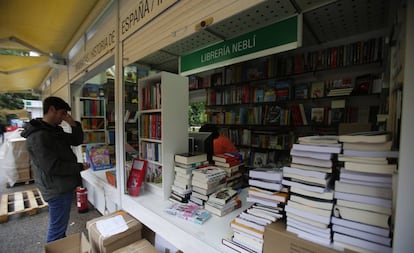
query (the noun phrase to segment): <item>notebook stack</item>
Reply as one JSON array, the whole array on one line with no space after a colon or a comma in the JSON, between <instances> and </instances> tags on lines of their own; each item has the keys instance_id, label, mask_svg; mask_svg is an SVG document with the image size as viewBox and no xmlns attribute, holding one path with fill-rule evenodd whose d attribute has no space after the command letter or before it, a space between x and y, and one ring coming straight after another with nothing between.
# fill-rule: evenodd
<instances>
[{"instance_id":1,"label":"notebook stack","mask_svg":"<svg viewBox=\"0 0 414 253\"><path fill-rule=\"evenodd\" d=\"M391 138L389 134L385 132L367 132L348 135L343 135L339 136L339 141L343 142L343 153L339 156L339 160L344 163L340 171L339 180L335 182L335 194L336 204L334 208L334 216L332 220L333 225L332 229L334 233L333 239L335 247L339 249L346 248L357 251L388 252L392 252L392 241L391 237L392 231L391 227L393 194L392 187L393 175L397 168L396 164L391 162L398 157L398 151L391 151Z\"/></svg>"},{"instance_id":2,"label":"notebook stack","mask_svg":"<svg viewBox=\"0 0 414 253\"><path fill-rule=\"evenodd\" d=\"M242 187L243 180L242 179L242 172L240 169L242 165L243 167L243 159L242 155L238 153L228 152L226 153L213 155L212 158L214 162L214 165L222 169L226 172L226 185L227 187L231 187L234 189L238 189Z\"/></svg>"},{"instance_id":3,"label":"notebook stack","mask_svg":"<svg viewBox=\"0 0 414 253\"><path fill-rule=\"evenodd\" d=\"M192 171L197 168L206 166L208 165L207 156L206 154L197 154L196 156L192 156L189 154L175 154L175 162L174 166L175 176L173 183L171 187L171 194L169 199L174 202L187 203L191 197L192 189Z\"/></svg>"},{"instance_id":4,"label":"notebook stack","mask_svg":"<svg viewBox=\"0 0 414 253\"><path fill-rule=\"evenodd\" d=\"M285 208L287 219L287 231L297 234L301 238L330 247L332 241L331 228L331 219L332 215L334 194L332 185L333 172L336 165L336 157L341 151L341 145L338 141L338 136L306 136L298 139L299 143L293 145L290 153L292 160L290 166L283 167L283 177L282 184L289 188L290 197Z\"/></svg>"},{"instance_id":5,"label":"notebook stack","mask_svg":"<svg viewBox=\"0 0 414 253\"><path fill-rule=\"evenodd\" d=\"M190 199L193 202L201 206L204 206L204 203L209 199L209 195L225 187L226 187L226 172L220 168L212 165L207 166L198 168L192 170L192 178L191 182L192 192Z\"/></svg>"}]
</instances>

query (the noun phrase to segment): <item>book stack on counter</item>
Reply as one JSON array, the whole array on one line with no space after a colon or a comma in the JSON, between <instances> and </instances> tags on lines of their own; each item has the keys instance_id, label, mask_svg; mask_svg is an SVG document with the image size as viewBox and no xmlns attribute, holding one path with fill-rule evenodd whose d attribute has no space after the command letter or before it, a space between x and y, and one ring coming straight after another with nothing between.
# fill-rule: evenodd
<instances>
[{"instance_id":1,"label":"book stack on counter","mask_svg":"<svg viewBox=\"0 0 414 253\"><path fill-rule=\"evenodd\" d=\"M208 200L204 203L204 208L213 214L220 217L228 214L235 210L240 208L242 205L242 203L238 196L238 192L230 187L226 187L220 189L209 195Z\"/></svg>"},{"instance_id":2,"label":"book stack on counter","mask_svg":"<svg viewBox=\"0 0 414 253\"><path fill-rule=\"evenodd\" d=\"M243 180L242 179L242 172L240 169L242 165L243 167L243 159L242 155L238 153L228 152L229 153L217 154L212 156L213 162L214 160L214 165L222 169L226 172L226 185L227 187L231 187L234 189L238 189L242 187Z\"/></svg>"},{"instance_id":3,"label":"book stack on counter","mask_svg":"<svg viewBox=\"0 0 414 253\"><path fill-rule=\"evenodd\" d=\"M208 200L210 195L225 187L226 187L226 172L222 169L218 167L211 165L202 167L192 170L192 178L191 182L192 192L190 199L190 201L195 203L203 207L205 203Z\"/></svg>"},{"instance_id":4,"label":"book stack on counter","mask_svg":"<svg viewBox=\"0 0 414 253\"><path fill-rule=\"evenodd\" d=\"M202 167L208 166L207 155L205 154L194 154L184 153L182 154L176 154L174 167L175 175L173 183L171 187L171 194L169 200L176 202L187 203L191 197L192 189L192 171L197 168Z\"/></svg>"},{"instance_id":5,"label":"book stack on counter","mask_svg":"<svg viewBox=\"0 0 414 253\"><path fill-rule=\"evenodd\" d=\"M207 211L205 210L201 207L193 203L172 203L164 209L165 212L169 214L173 215L179 218L187 220L197 224L202 224L206 221L211 217L211 214Z\"/></svg>"},{"instance_id":6,"label":"book stack on counter","mask_svg":"<svg viewBox=\"0 0 414 253\"><path fill-rule=\"evenodd\" d=\"M271 166L261 167L249 171L249 186L246 201L253 203L250 207L243 211L234 219L230 223L233 233L230 237L222 239L222 244L237 251L234 252L262 252L263 248L265 226L284 217L284 205L288 196L287 192L280 192L284 189L281 183L282 179L282 169Z\"/></svg>"},{"instance_id":7,"label":"book stack on counter","mask_svg":"<svg viewBox=\"0 0 414 253\"><path fill-rule=\"evenodd\" d=\"M332 225L334 246L339 249L346 248L360 252L392 252L392 226L393 180L397 167L393 162L398 156L398 151L391 151L392 142L389 134L385 132L365 132L339 136L339 141L343 142L343 152L339 157L339 161L344 164L340 171L339 180L335 182L335 194L336 204L334 208L334 216L332 219Z\"/></svg>"},{"instance_id":8,"label":"book stack on counter","mask_svg":"<svg viewBox=\"0 0 414 253\"><path fill-rule=\"evenodd\" d=\"M336 156L340 153L342 148L338 140L338 136L306 136L298 139L298 143L293 145L291 151L291 165L283 167L283 177L282 184L288 187L290 196L285 207L287 219L287 231L297 234L301 238L320 244L327 246L331 246L332 239L331 230L331 220L334 203L334 192L332 188L334 169L336 165Z\"/></svg>"}]
</instances>

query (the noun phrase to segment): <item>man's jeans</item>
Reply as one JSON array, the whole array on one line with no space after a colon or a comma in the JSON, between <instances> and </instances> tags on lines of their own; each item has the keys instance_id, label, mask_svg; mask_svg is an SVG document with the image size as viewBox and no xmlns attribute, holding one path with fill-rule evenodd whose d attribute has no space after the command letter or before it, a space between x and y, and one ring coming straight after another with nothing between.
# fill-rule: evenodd
<instances>
[{"instance_id":1,"label":"man's jeans","mask_svg":"<svg viewBox=\"0 0 414 253\"><path fill-rule=\"evenodd\" d=\"M48 201L49 215L49 225L47 237L47 243L66 237L66 230L68 225L73 196L73 192L58 196Z\"/></svg>"}]
</instances>

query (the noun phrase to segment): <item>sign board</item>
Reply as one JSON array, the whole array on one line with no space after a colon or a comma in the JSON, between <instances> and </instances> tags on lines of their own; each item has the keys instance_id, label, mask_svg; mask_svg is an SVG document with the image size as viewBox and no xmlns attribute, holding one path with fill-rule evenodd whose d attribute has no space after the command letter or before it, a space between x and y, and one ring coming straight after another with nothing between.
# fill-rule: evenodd
<instances>
[{"instance_id":1,"label":"sign board","mask_svg":"<svg viewBox=\"0 0 414 253\"><path fill-rule=\"evenodd\" d=\"M177 0L125 0L120 2L120 16L119 27L120 41L122 41L130 35L141 28L167 9L171 6L177 2Z\"/></svg>"},{"instance_id":2,"label":"sign board","mask_svg":"<svg viewBox=\"0 0 414 253\"><path fill-rule=\"evenodd\" d=\"M276 53L293 49L301 46L302 16L295 16L246 34L213 45L184 56L180 57L180 74L184 76L236 63L249 60Z\"/></svg>"}]
</instances>

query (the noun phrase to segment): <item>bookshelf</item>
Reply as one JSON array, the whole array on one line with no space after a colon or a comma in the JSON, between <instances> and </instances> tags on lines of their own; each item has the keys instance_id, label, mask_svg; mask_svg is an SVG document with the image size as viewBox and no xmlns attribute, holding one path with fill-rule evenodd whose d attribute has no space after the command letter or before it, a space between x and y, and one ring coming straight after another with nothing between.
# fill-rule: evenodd
<instances>
[{"instance_id":1,"label":"bookshelf","mask_svg":"<svg viewBox=\"0 0 414 253\"><path fill-rule=\"evenodd\" d=\"M106 137L107 134L106 129L107 122L106 121L106 103L104 98L96 97L79 97L79 108L80 120L82 124L84 133L84 143L87 144L93 143L100 144L107 144Z\"/></svg>"},{"instance_id":2,"label":"bookshelf","mask_svg":"<svg viewBox=\"0 0 414 253\"><path fill-rule=\"evenodd\" d=\"M267 153L270 161L276 161L286 154L298 136L313 134L338 134L339 123L371 123L374 129L378 127L377 115L385 112L387 93L383 87L382 80L385 67L383 62L386 52L383 37L376 37L323 48L301 49L268 56L208 71L189 77L190 82L189 89L206 89L207 123L216 124L221 128L222 133L230 137L243 153L247 155L247 165L252 166L256 152Z\"/></svg>"},{"instance_id":3,"label":"bookshelf","mask_svg":"<svg viewBox=\"0 0 414 253\"><path fill-rule=\"evenodd\" d=\"M187 111L188 105L188 78L178 75L166 72L160 72L160 73L138 80L139 104L138 102L139 122L139 157L148 161L144 191L148 190L155 193L164 199L168 198L174 178L174 154L188 152L188 115Z\"/></svg>"}]
</instances>

